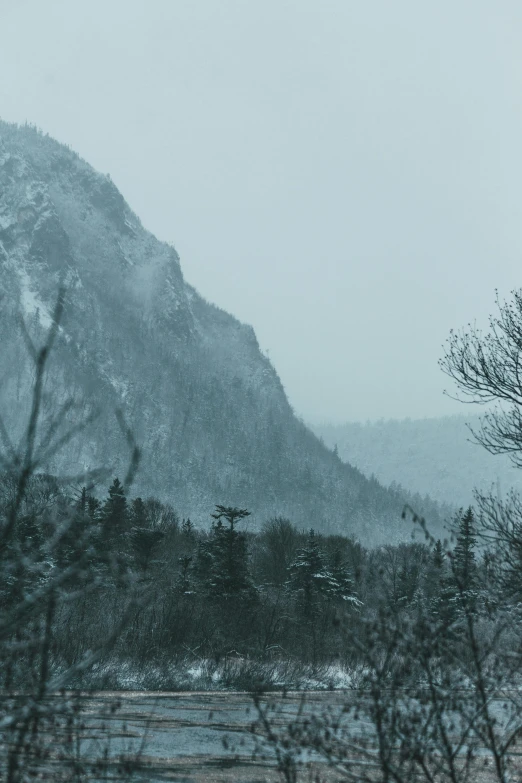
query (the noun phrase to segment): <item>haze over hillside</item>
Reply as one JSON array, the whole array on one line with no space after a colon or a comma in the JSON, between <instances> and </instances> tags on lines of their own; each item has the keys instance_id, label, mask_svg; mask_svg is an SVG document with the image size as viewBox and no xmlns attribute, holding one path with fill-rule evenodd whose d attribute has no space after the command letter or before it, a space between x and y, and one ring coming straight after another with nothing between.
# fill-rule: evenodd
<instances>
[{"instance_id":1,"label":"haze over hillside","mask_svg":"<svg viewBox=\"0 0 522 783\"><path fill-rule=\"evenodd\" d=\"M4 348L3 381L0 396L6 422L13 432L20 423L20 407L33 381L22 336L14 324L21 306L35 339L42 339L61 280L67 288L63 322L48 381L54 402L63 402L70 392L80 399L84 410L101 409L101 414L89 436L84 436L50 467L57 472L109 462L121 474L125 460L125 441L115 422L113 410L120 407L144 452L135 492L170 501L181 513L206 522L215 502L250 508L255 525L274 514L286 515L299 526L363 536L367 543L406 537L411 530L399 517L406 495L390 491L365 478L356 468L342 462L294 415L274 366L260 350L253 329L206 301L184 280L176 250L146 231L110 179L96 172L72 151L31 128L0 123L0 290L4 295L0 334ZM438 510L426 499L423 509L438 521Z\"/></svg>"},{"instance_id":2,"label":"haze over hillside","mask_svg":"<svg viewBox=\"0 0 522 783\"><path fill-rule=\"evenodd\" d=\"M521 232L522 120L519 67L522 15L519 2L374 2L298 0L291 2L93 0L84 4L63 0L7 0L1 4L2 43L0 55L0 116L14 122L30 120L73 148L101 172L109 172L130 204L159 239L172 240L182 257L184 275L206 298L255 327L257 339L273 360L293 406L307 420L336 421L450 415L461 411L443 392L447 385L436 364L449 330L475 320L485 328L497 287L502 297L520 285Z\"/></svg>"},{"instance_id":3,"label":"haze over hillside","mask_svg":"<svg viewBox=\"0 0 522 783\"><path fill-rule=\"evenodd\" d=\"M394 482L407 488L411 491L429 495L440 502L463 506L472 502L474 489L504 493L512 487L522 491L522 471L514 467L506 455L492 455L479 445L473 443L467 423L477 430L479 423L479 414L412 420L382 420L371 423L356 423L312 425L312 429L332 449L336 444L340 458L357 467L368 477L373 475L387 487Z\"/></svg>"}]
</instances>

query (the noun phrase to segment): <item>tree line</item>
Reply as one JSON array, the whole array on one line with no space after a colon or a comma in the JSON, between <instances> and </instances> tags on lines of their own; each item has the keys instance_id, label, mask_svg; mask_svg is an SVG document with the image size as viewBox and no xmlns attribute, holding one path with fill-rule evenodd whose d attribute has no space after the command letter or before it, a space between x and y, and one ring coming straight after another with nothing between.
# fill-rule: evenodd
<instances>
[{"instance_id":1,"label":"tree line","mask_svg":"<svg viewBox=\"0 0 522 783\"><path fill-rule=\"evenodd\" d=\"M127 626L106 657L114 661L123 660L137 669L154 661L159 665L197 658L218 661L229 655L262 662L285 658L315 666L335 664L354 667L361 658L351 639L357 639L367 619L384 609L409 617L419 613L453 624L470 604L494 606L497 580L493 558L478 551L475 513L471 507L459 513L453 522L453 541L418 541L369 549L352 538L300 530L282 516L267 520L256 533L241 529L250 515L246 509L217 505L209 517L208 529L196 529L189 519L181 519L172 507L153 498L130 497L121 480L115 477L102 500L85 486L72 491L62 487L55 477L41 473L29 479L12 545L46 567L25 576L33 589L44 585L54 569L71 570L79 558L86 558L96 583L87 599L78 586L79 575L65 583L70 596L55 617L49 663L58 670L74 667L91 647L102 626L111 637L128 602L130 583L139 600L129 614ZM17 484L6 474L0 477L0 512L8 514ZM70 519L67 531L50 558L47 548L50 526L58 526ZM165 680L165 688L176 684Z\"/></svg>"}]
</instances>

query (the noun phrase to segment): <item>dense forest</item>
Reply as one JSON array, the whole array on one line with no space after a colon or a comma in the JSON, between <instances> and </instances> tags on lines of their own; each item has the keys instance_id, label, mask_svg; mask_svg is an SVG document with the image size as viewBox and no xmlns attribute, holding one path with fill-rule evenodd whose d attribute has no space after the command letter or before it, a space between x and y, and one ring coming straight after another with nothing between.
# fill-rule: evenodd
<instances>
[{"instance_id":1,"label":"dense forest","mask_svg":"<svg viewBox=\"0 0 522 783\"><path fill-rule=\"evenodd\" d=\"M400 615L414 613L422 606L435 616L456 617L459 612L459 579L467 594L480 595L493 578L475 549L473 510L456 519L452 567L440 539L432 546L420 540L370 550L349 538L297 530L290 520L281 517L267 520L257 534L241 530L249 514L245 509L216 506L206 530L196 530L189 519L180 519L173 508L155 499L128 498L120 480L115 478L101 502L84 487L72 494L64 491L54 477L42 474L33 477L27 487L14 543L40 566L35 574L27 574L27 589L34 579L44 585L49 572L70 567L86 556L97 583L87 602L83 593L75 599L76 580L67 585L72 595L53 620L54 626L50 665L57 670L76 665L91 648L100 633L110 639L127 605L131 587L139 592L139 602L130 613L127 626L93 681L92 671L87 681L91 685L120 687L133 682L146 687L191 687L187 670L200 660L210 674L228 656L245 665L232 667L239 681L225 681L221 685L251 686L264 670L251 663L288 663L288 681L277 681L281 674L277 666L265 667L276 680L265 685L300 686L310 665L320 680L321 666L337 663L341 669L354 665L360 657L348 640L358 637L364 620L385 606ZM16 492L16 483L4 475L0 484L2 511L6 514ZM50 562L46 554L47 540L66 519L71 522ZM9 588L4 584L4 605L13 599Z\"/></svg>"}]
</instances>

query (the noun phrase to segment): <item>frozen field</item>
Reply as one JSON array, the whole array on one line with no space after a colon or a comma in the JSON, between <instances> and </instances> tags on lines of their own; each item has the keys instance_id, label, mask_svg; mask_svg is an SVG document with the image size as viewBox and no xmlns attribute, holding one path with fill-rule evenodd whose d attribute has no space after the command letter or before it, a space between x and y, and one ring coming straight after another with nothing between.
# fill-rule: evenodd
<instances>
[{"instance_id":1,"label":"frozen field","mask_svg":"<svg viewBox=\"0 0 522 783\"><path fill-rule=\"evenodd\" d=\"M145 769L138 776L144 780L157 781L167 780L183 782L197 781L241 781L255 783L280 780L275 768L275 760L270 750L254 757L255 741L248 729L258 715L250 696L244 693L206 692L178 694L161 693L126 692L97 694L88 699L85 706L86 727L83 733L82 751L86 756L97 755L103 750L107 735L111 735L109 754L115 759L121 752L130 757L139 752ZM296 715L303 700L303 694L295 692L282 697L280 693L272 695L277 704L277 723L289 721ZM306 693L305 711L319 711L328 703L334 705L342 703L342 693ZM122 704L116 713L111 714L110 705L117 698Z\"/></svg>"},{"instance_id":2,"label":"frozen field","mask_svg":"<svg viewBox=\"0 0 522 783\"><path fill-rule=\"evenodd\" d=\"M132 778L144 781L176 781L180 783L226 783L271 783L282 779L277 772L273 748L258 745L250 729L259 716L248 692L189 692L188 693L106 692L91 695L83 704L79 751L84 758L100 758L106 753L115 762L110 779L125 780L116 771L118 757L122 755L131 759L139 757L139 770ZM268 693L262 703L267 706L276 729L291 722L300 713L301 717L330 710L340 716L347 697L342 691L323 692ZM299 781L339 781L343 777L312 756L304 756ZM345 713L341 721L353 739L357 735L371 739L374 734L370 725ZM491 771L481 762L476 770L475 783L491 780ZM375 764L366 760L364 765L372 780ZM518 768L518 758L513 758L513 771ZM115 702L120 702L117 712L110 708Z\"/></svg>"}]
</instances>

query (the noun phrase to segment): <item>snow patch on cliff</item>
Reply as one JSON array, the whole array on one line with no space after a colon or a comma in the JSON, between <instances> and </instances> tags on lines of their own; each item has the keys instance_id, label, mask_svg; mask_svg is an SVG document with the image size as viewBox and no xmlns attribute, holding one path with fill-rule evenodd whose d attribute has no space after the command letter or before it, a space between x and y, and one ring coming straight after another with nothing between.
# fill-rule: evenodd
<instances>
[{"instance_id":1,"label":"snow patch on cliff","mask_svg":"<svg viewBox=\"0 0 522 783\"><path fill-rule=\"evenodd\" d=\"M52 318L48 310L43 304L33 289L29 275L25 269L19 267L17 270L20 281L20 302L23 314L27 317L37 314L41 325L48 330L52 324Z\"/></svg>"}]
</instances>

